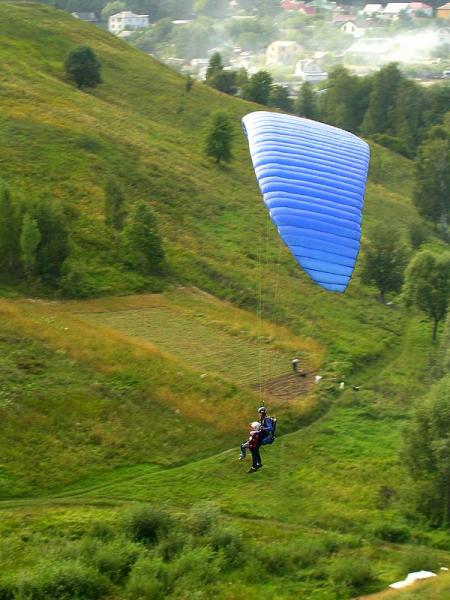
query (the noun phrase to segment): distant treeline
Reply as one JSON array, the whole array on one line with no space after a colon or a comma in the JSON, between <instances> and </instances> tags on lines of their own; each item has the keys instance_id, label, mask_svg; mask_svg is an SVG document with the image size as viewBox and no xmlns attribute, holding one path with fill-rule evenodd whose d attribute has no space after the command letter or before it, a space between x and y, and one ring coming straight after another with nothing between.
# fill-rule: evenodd
<instances>
[{"instance_id":1,"label":"distant treeline","mask_svg":"<svg viewBox=\"0 0 450 600\"><path fill-rule=\"evenodd\" d=\"M331 71L325 89L318 90L308 82L303 84L296 100L292 100L286 87L275 84L270 72L260 71L249 77L244 70L234 71L224 70L219 53L211 57L206 78L207 84L220 91L304 117L319 120L369 138L410 158L414 157L418 146L425 139L430 128L442 124L450 105L450 85L445 83L435 85L425 88L403 75L397 64L393 63L386 65L374 74L363 77L351 74L345 67L337 66Z\"/></svg>"}]
</instances>

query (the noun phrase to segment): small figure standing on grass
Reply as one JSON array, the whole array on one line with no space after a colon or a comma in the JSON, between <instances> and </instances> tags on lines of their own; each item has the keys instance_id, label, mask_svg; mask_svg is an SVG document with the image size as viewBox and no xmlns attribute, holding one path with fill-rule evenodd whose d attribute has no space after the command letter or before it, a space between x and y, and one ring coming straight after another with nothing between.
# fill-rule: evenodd
<instances>
[{"instance_id":1,"label":"small figure standing on grass","mask_svg":"<svg viewBox=\"0 0 450 600\"><path fill-rule=\"evenodd\" d=\"M262 467L261 459L259 451L260 445L261 447L262 430L261 424L257 421L253 421L255 422L250 423L250 430L249 437L247 441L241 445L241 452L239 457L239 461L245 458L247 448L249 449L252 455L252 466L249 470L248 473L254 472Z\"/></svg>"},{"instance_id":2,"label":"small figure standing on grass","mask_svg":"<svg viewBox=\"0 0 450 600\"><path fill-rule=\"evenodd\" d=\"M293 370L294 373L298 373L299 370L300 360L296 358L295 358L290 362L292 362L292 366Z\"/></svg>"}]
</instances>

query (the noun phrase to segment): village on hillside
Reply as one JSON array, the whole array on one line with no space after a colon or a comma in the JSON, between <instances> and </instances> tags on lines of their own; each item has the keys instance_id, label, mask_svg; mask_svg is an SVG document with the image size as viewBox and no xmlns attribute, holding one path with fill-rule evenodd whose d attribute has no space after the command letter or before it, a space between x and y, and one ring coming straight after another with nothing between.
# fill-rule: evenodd
<instances>
[{"instance_id":1,"label":"village on hillside","mask_svg":"<svg viewBox=\"0 0 450 600\"><path fill-rule=\"evenodd\" d=\"M248 4L238 0L230 0L225 13L214 15L197 14L189 18L166 18L155 20L151 14L136 14L129 10L116 11L114 7L127 6L120 2L110 2L101 13L72 13L74 17L97 24L176 69L204 81L211 55L220 52L226 70L244 70L251 75L263 69L267 70L276 82L284 84L294 93L304 81L315 84L326 80L330 69L337 65L343 65L355 74L366 75L389 62L398 62L411 77L427 84L450 77L450 2L436 8L423 2L390 2L386 4L369 4L358 6L324 0L314 0L307 3L300 0L282 0L276 14L264 15L248 10ZM171 17L187 16L182 13Z\"/></svg>"}]
</instances>

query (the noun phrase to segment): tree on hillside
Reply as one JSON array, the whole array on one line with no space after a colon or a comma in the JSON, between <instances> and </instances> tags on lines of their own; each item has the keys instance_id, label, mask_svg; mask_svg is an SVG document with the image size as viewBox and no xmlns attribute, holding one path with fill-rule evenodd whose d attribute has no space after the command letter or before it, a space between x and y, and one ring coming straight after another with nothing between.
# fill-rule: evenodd
<instances>
[{"instance_id":1,"label":"tree on hillside","mask_svg":"<svg viewBox=\"0 0 450 600\"><path fill-rule=\"evenodd\" d=\"M206 84L217 90L234 96L237 92L236 77L236 71L225 70L222 61L220 53L216 52L210 58L206 74Z\"/></svg>"},{"instance_id":2,"label":"tree on hillside","mask_svg":"<svg viewBox=\"0 0 450 600\"><path fill-rule=\"evenodd\" d=\"M304 82L301 87L299 93L298 97L295 103L294 110L298 116L314 120L318 117L318 113L316 103L316 96L314 90L310 82Z\"/></svg>"},{"instance_id":3,"label":"tree on hillside","mask_svg":"<svg viewBox=\"0 0 450 600\"><path fill-rule=\"evenodd\" d=\"M8 188L5 186L0 191L0 273L10 276L15 275L19 261L20 248L19 247L19 235L20 229L19 220Z\"/></svg>"},{"instance_id":4,"label":"tree on hillside","mask_svg":"<svg viewBox=\"0 0 450 600\"><path fill-rule=\"evenodd\" d=\"M233 127L228 113L220 110L212 114L209 127L207 131L205 146L205 152L207 156L214 158L217 165L222 161L229 162L232 157L232 140L234 136Z\"/></svg>"},{"instance_id":5,"label":"tree on hillside","mask_svg":"<svg viewBox=\"0 0 450 600\"><path fill-rule=\"evenodd\" d=\"M38 263L37 250L41 239L41 235L38 226L37 221L30 216L27 212L23 219L20 239L21 259L25 275L30 279L37 274Z\"/></svg>"},{"instance_id":6,"label":"tree on hillside","mask_svg":"<svg viewBox=\"0 0 450 600\"><path fill-rule=\"evenodd\" d=\"M125 253L125 262L141 273L146 274L157 273L161 271L164 259L164 252L155 217L153 212L149 206L143 202L139 202L135 207L130 216L129 221L124 228L122 233Z\"/></svg>"},{"instance_id":7,"label":"tree on hillside","mask_svg":"<svg viewBox=\"0 0 450 600\"><path fill-rule=\"evenodd\" d=\"M57 281L61 274L63 263L69 255L69 244L67 223L65 214L61 206L49 201L40 201L33 209L32 216L36 221L41 237L40 243L37 248L37 271L44 279L53 284Z\"/></svg>"},{"instance_id":8,"label":"tree on hillside","mask_svg":"<svg viewBox=\"0 0 450 600\"><path fill-rule=\"evenodd\" d=\"M80 46L72 50L66 59L64 67L67 77L77 85L78 89L93 88L102 83L101 74L101 64L95 54L89 46Z\"/></svg>"},{"instance_id":9,"label":"tree on hillside","mask_svg":"<svg viewBox=\"0 0 450 600\"><path fill-rule=\"evenodd\" d=\"M395 104L399 87L404 78L396 63L390 63L378 71L373 77L373 86L370 94L368 107L362 125L362 130L363 134L368 135L379 133L386 133L391 135L395 135Z\"/></svg>"},{"instance_id":10,"label":"tree on hillside","mask_svg":"<svg viewBox=\"0 0 450 600\"><path fill-rule=\"evenodd\" d=\"M389 226L385 225L379 227L371 232L370 240L365 246L362 258L362 269L361 278L363 283L375 285L380 294L380 300L384 302L386 293L400 291L403 281L403 276L407 261L408 252L406 246L398 240L398 232Z\"/></svg>"},{"instance_id":11,"label":"tree on hillside","mask_svg":"<svg viewBox=\"0 0 450 600\"><path fill-rule=\"evenodd\" d=\"M113 228L117 232L121 231L123 227L126 215L124 207L125 199L123 192L118 183L115 179L112 179L107 182L105 193L105 221L108 226Z\"/></svg>"},{"instance_id":12,"label":"tree on hillside","mask_svg":"<svg viewBox=\"0 0 450 600\"><path fill-rule=\"evenodd\" d=\"M416 255L408 266L405 276L404 297L407 305L416 307L427 315L433 322L432 339L436 340L439 323L445 318L448 309L450 292L450 253L437 256L426 249Z\"/></svg>"},{"instance_id":13,"label":"tree on hillside","mask_svg":"<svg viewBox=\"0 0 450 600\"><path fill-rule=\"evenodd\" d=\"M273 83L273 77L266 71L259 71L250 77L248 83L242 87L242 97L247 100L255 102L264 105L268 105L271 88Z\"/></svg>"},{"instance_id":14,"label":"tree on hillside","mask_svg":"<svg viewBox=\"0 0 450 600\"><path fill-rule=\"evenodd\" d=\"M415 155L415 149L419 141L423 125L423 119L425 103L425 98L421 87L411 80L404 79L399 84L393 107L393 119L395 127L395 136L402 141L408 150L410 156Z\"/></svg>"},{"instance_id":15,"label":"tree on hillside","mask_svg":"<svg viewBox=\"0 0 450 600\"><path fill-rule=\"evenodd\" d=\"M320 112L324 121L337 127L356 133L358 130L366 110L370 88L369 80L352 75L347 69L341 66L337 66L331 71L328 82L327 90L321 98L320 105Z\"/></svg>"},{"instance_id":16,"label":"tree on hillside","mask_svg":"<svg viewBox=\"0 0 450 600\"><path fill-rule=\"evenodd\" d=\"M434 526L448 526L450 522L450 405L448 401L450 397L450 377L445 377L433 387L427 399L417 407L405 432L404 456L405 462L414 483L417 507L420 511L428 517Z\"/></svg>"},{"instance_id":17,"label":"tree on hillside","mask_svg":"<svg viewBox=\"0 0 450 600\"><path fill-rule=\"evenodd\" d=\"M436 224L441 224L444 234L447 235L450 206L450 136L442 127L435 127L431 132L428 138L419 146L415 163L415 185L413 195L414 204L421 215Z\"/></svg>"},{"instance_id":18,"label":"tree on hillside","mask_svg":"<svg viewBox=\"0 0 450 600\"><path fill-rule=\"evenodd\" d=\"M278 85L273 84L271 87L268 101L268 105L274 107L278 108L288 113L293 111L293 103L289 95L289 91L286 86Z\"/></svg>"}]
</instances>

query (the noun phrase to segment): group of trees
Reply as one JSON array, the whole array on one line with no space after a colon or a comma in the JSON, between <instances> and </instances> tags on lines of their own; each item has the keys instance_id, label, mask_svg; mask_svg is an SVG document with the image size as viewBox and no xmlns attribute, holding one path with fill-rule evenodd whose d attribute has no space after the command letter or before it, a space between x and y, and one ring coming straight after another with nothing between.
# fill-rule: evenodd
<instances>
[{"instance_id":1,"label":"group of trees","mask_svg":"<svg viewBox=\"0 0 450 600\"><path fill-rule=\"evenodd\" d=\"M34 202L26 205L22 202L14 200L8 188L4 186L0 192L0 275L3 279L16 280L25 277L29 282L38 279L53 285L61 275L63 264L69 254L68 229L66 216L60 206L49 201Z\"/></svg>"},{"instance_id":2,"label":"group of trees","mask_svg":"<svg viewBox=\"0 0 450 600\"><path fill-rule=\"evenodd\" d=\"M138 202L127 215L125 195L116 179L110 179L106 185L104 214L106 227L113 235L115 250L119 259L127 266L143 274L161 274L164 268L164 252L161 238L159 234L155 216L148 204L144 202Z\"/></svg>"},{"instance_id":3,"label":"group of trees","mask_svg":"<svg viewBox=\"0 0 450 600\"><path fill-rule=\"evenodd\" d=\"M220 91L308 118L314 118L371 139L410 158L415 156L420 145L426 141L430 128L441 123L450 105L450 85L445 84L424 88L403 75L396 63L388 64L372 75L361 77L351 74L345 67L337 66L331 71L325 88L318 94L310 83L303 84L296 99L292 99L286 87L275 84L272 75L266 71L260 71L249 77L245 70L235 71L225 69L220 54L215 52L210 61L205 83ZM435 142L436 147L443 142Z\"/></svg>"},{"instance_id":4,"label":"group of trees","mask_svg":"<svg viewBox=\"0 0 450 600\"><path fill-rule=\"evenodd\" d=\"M42 284L57 289L65 289L72 294L78 293L71 274L72 247L69 238L70 220L58 203L47 200L38 200L26 203L22 199L13 198L8 187L4 185L0 191L0 277L4 280L14 282L26 280L28 285ZM128 215L125 206L125 197L118 183L114 180L109 180L105 190L105 239L110 241L111 251L117 260L126 267L144 275L163 274L165 267L164 252L155 217L150 207L145 202L137 202ZM66 280L71 283L65 287Z\"/></svg>"},{"instance_id":5,"label":"group of trees","mask_svg":"<svg viewBox=\"0 0 450 600\"><path fill-rule=\"evenodd\" d=\"M433 324L432 337L436 341L438 326L445 318L448 310L450 294L450 251L439 256L427 249L421 250L411 257L411 252L406 243L401 241L398 231L389 226L379 226L371 232L370 241L366 243L362 259L362 265L361 278L364 283L373 284L379 291L381 300L385 301L385 294L402 292L402 297L407 306L414 306L426 314Z\"/></svg>"}]
</instances>

